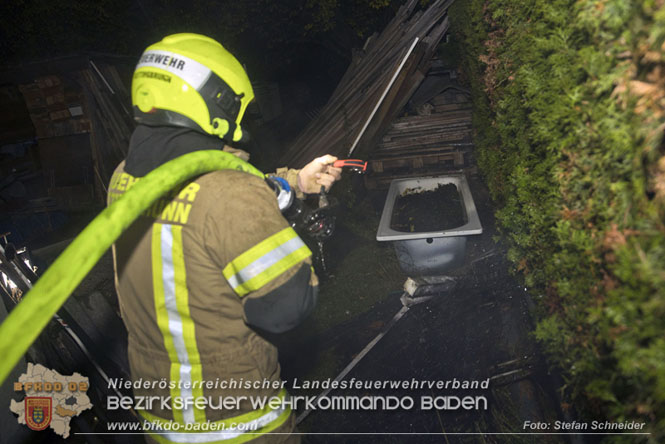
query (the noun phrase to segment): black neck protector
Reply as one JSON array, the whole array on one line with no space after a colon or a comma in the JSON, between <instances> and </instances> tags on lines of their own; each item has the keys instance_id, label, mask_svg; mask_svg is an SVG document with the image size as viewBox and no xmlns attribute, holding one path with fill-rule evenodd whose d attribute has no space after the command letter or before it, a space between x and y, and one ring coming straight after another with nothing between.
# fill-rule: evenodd
<instances>
[{"instance_id":1,"label":"black neck protector","mask_svg":"<svg viewBox=\"0 0 665 444\"><path fill-rule=\"evenodd\" d=\"M188 128L166 127L138 125L132 135L130 140L128 153L125 166L125 171L135 177L142 177L159 166L179 156L199 150L221 150L225 143L217 137L202 134Z\"/></svg>"}]
</instances>

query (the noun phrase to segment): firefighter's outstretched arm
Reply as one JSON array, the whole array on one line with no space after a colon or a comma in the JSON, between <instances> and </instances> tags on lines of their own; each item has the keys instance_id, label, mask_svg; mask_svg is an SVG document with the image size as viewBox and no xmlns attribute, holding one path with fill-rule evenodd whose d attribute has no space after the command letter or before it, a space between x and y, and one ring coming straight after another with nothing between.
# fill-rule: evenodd
<instances>
[{"instance_id":1,"label":"firefighter's outstretched arm","mask_svg":"<svg viewBox=\"0 0 665 444\"><path fill-rule=\"evenodd\" d=\"M311 161L301 169L278 168L274 174L287 180L292 188L296 190L296 194L298 198L303 198L305 194L318 194L321 190L321 186L325 187L325 191L329 191L335 181L340 180L342 169L332 166L337 159L337 157L327 154Z\"/></svg>"},{"instance_id":2,"label":"firefighter's outstretched arm","mask_svg":"<svg viewBox=\"0 0 665 444\"><path fill-rule=\"evenodd\" d=\"M302 168L298 175L298 186L304 193L311 194L319 193L322 185L327 192L334 182L340 179L341 175L341 168L333 167L333 163L337 160L337 157L328 154L315 159Z\"/></svg>"},{"instance_id":3,"label":"firefighter's outstretched arm","mask_svg":"<svg viewBox=\"0 0 665 444\"><path fill-rule=\"evenodd\" d=\"M318 280L312 268L312 253L280 213L274 193L263 180L245 173L233 173L237 176L231 181L233 189L220 190L220 195L216 200L221 203L210 212L206 222L206 231L209 235L206 248L220 268L229 285L237 295L243 308L243 318L246 323L272 333L284 332L300 324L316 305L318 293Z\"/></svg>"}]
</instances>

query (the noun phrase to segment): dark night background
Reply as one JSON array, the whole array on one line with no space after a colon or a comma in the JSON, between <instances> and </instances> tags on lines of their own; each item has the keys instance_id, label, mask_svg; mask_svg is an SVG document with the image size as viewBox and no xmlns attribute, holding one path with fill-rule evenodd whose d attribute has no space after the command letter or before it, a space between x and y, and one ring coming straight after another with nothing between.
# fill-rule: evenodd
<instances>
[{"instance_id":1,"label":"dark night background","mask_svg":"<svg viewBox=\"0 0 665 444\"><path fill-rule=\"evenodd\" d=\"M290 0L277 2L266 0L251 1L169 0L160 2L152 0L108 0L80 2L27 0L4 2L0 8L0 59L4 65L42 58L74 54L84 51L108 53L138 57L143 49L166 35L178 32L198 32L217 39L245 65L252 81L298 79L329 91L334 87L351 59L351 48L362 46L364 39L387 22L401 2L388 0L315 1L309 0Z\"/></svg>"}]
</instances>

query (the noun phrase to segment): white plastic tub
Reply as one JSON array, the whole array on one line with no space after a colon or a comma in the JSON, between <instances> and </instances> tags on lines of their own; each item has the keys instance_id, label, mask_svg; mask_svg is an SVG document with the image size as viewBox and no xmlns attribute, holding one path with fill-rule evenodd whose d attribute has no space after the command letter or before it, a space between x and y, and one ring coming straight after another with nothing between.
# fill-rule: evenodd
<instances>
[{"instance_id":1,"label":"white plastic tub","mask_svg":"<svg viewBox=\"0 0 665 444\"><path fill-rule=\"evenodd\" d=\"M444 176L422 177L395 180L391 182L377 232L377 241L392 241L393 243L401 269L410 276L436 275L460 266L464 263L467 236L481 234L482 228L468 183L464 175L446 175ZM435 190L439 185L454 184L460 196L459 204L463 207L464 223L460 226L440 231L414 232L397 231L390 227L397 198L405 192L411 192ZM459 203L450 203L454 205Z\"/></svg>"}]
</instances>

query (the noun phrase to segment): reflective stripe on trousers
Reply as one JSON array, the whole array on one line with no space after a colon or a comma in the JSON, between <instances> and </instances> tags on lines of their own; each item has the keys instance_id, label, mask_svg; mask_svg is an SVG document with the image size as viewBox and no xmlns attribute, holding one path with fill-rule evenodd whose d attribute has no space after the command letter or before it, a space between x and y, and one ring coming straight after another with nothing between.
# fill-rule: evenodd
<instances>
[{"instance_id":1,"label":"reflective stripe on trousers","mask_svg":"<svg viewBox=\"0 0 665 444\"><path fill-rule=\"evenodd\" d=\"M282 402L278 408L273 410L267 406L260 410L250 412L236 417L208 423L198 424L186 424L181 422L162 419L154 415L141 411L139 413L147 424L144 429L149 432L151 437L157 441L166 444L177 443L236 444L249 441L274 430L285 423L291 413L290 407L283 402L287 395L285 389L278 395ZM196 430L184 433L179 431L188 428L193 429L197 426L201 426L201 431Z\"/></svg>"}]
</instances>

